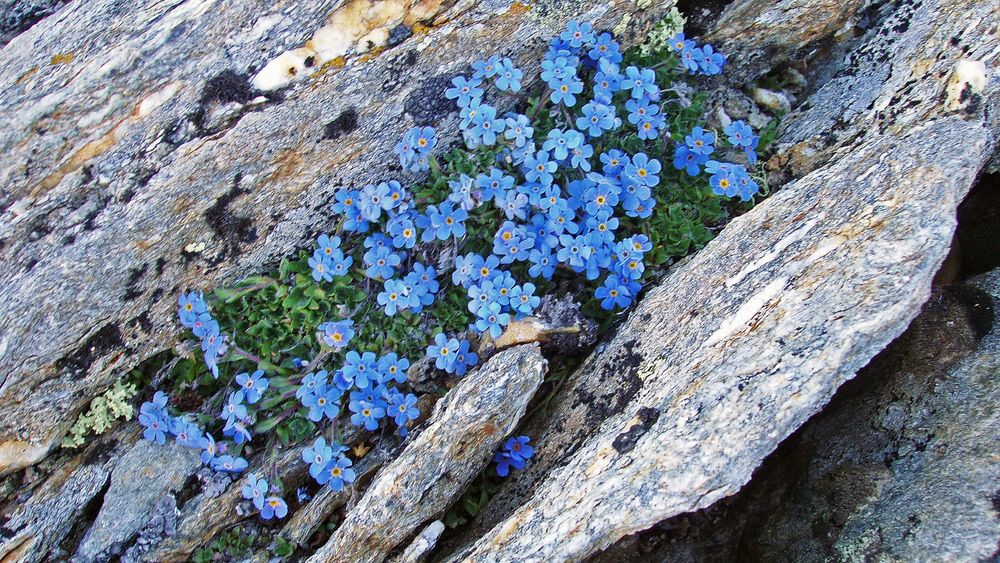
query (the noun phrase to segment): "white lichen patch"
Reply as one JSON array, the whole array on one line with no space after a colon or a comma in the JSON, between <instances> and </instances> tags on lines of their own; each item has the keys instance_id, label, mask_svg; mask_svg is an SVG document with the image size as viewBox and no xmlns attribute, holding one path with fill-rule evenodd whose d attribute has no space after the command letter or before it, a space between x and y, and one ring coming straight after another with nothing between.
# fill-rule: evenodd
<instances>
[{"instance_id":1,"label":"white lichen patch","mask_svg":"<svg viewBox=\"0 0 1000 563\"><path fill-rule=\"evenodd\" d=\"M361 53L383 47L388 43L390 32L396 26L431 19L440 10L441 0L351 0L329 15L324 26L318 29L304 46L284 52L273 59L253 78L253 86L262 92L282 88L307 75L306 69L320 67L329 62L352 53Z\"/></svg>"},{"instance_id":2,"label":"white lichen patch","mask_svg":"<svg viewBox=\"0 0 1000 563\"><path fill-rule=\"evenodd\" d=\"M985 89L987 80L985 63L981 61L964 59L957 62L953 71L947 87L947 97L946 110L955 111L961 109L971 95L978 95Z\"/></svg>"},{"instance_id":3,"label":"white lichen patch","mask_svg":"<svg viewBox=\"0 0 1000 563\"><path fill-rule=\"evenodd\" d=\"M176 94L182 84L182 81L175 81L168 84L147 96L141 101L137 107L137 116L141 118L148 115L168 101Z\"/></svg>"}]
</instances>

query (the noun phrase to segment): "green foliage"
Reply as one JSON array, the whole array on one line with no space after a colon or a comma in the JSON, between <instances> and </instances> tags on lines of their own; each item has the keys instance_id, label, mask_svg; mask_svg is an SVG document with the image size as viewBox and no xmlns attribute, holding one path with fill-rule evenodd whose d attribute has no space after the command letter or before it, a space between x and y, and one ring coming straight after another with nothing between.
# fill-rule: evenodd
<instances>
[{"instance_id":1,"label":"green foliage","mask_svg":"<svg viewBox=\"0 0 1000 563\"><path fill-rule=\"evenodd\" d=\"M257 536L243 531L243 527L236 527L221 534L206 547L198 548L194 553L193 562L198 563L210 563L222 560L228 561L237 560L250 554L257 540Z\"/></svg>"},{"instance_id":2,"label":"green foliage","mask_svg":"<svg viewBox=\"0 0 1000 563\"><path fill-rule=\"evenodd\" d=\"M83 444L87 436L92 432L96 435L100 435L113 426L117 420L129 420L134 416L134 411L131 401L137 392L137 386L133 383L127 382L124 378L117 381L108 391L92 400L87 411L81 414L71 428L68 435L63 438L62 447L69 448L76 448Z\"/></svg>"}]
</instances>

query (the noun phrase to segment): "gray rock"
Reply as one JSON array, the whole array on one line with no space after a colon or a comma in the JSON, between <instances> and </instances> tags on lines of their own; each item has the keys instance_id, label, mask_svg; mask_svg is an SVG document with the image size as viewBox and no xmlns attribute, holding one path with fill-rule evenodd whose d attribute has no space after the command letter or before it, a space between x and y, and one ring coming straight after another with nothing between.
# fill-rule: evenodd
<instances>
[{"instance_id":1,"label":"gray rock","mask_svg":"<svg viewBox=\"0 0 1000 563\"><path fill-rule=\"evenodd\" d=\"M87 506L102 496L110 485L112 471L117 467L120 457L132 447L136 440L135 434L122 436L118 432L107 434L94 441L81 453L64 461L22 501L15 507L0 529L0 561L36 562L45 559L51 551L57 550L68 537ZM67 558L58 555L55 560Z\"/></svg>"},{"instance_id":2,"label":"gray rock","mask_svg":"<svg viewBox=\"0 0 1000 563\"><path fill-rule=\"evenodd\" d=\"M75 556L83 561L108 560L115 547L129 540L145 526L156 515L159 499L171 493L177 493L195 472L200 464L200 452L195 449L186 448L172 441L162 446L141 439L128 453L124 455L111 475L109 488L105 494L97 517L86 534Z\"/></svg>"},{"instance_id":3,"label":"gray rock","mask_svg":"<svg viewBox=\"0 0 1000 563\"><path fill-rule=\"evenodd\" d=\"M427 427L407 445L403 452L377 474L359 502L351 509L327 543L309 558L309 562L381 562L398 545L419 528L447 509L461 494L470 481L482 471L499 445L516 427L536 389L540 387L547 365L537 344L513 347L494 356L481 367L468 375L438 403Z\"/></svg>"},{"instance_id":4,"label":"gray rock","mask_svg":"<svg viewBox=\"0 0 1000 563\"><path fill-rule=\"evenodd\" d=\"M839 391L829 406L801 429L761 466L749 485L737 495L700 512L672 518L639 535L622 540L595 559L595 563L620 561L625 557L668 562L730 560L740 557L756 560L915 561L990 560L1000 542L1000 529L994 504L1000 484L1000 460L996 459L1000 422L995 406L1000 399L1000 307L1000 270L965 285L935 289L930 300L904 334Z\"/></svg>"},{"instance_id":5,"label":"gray rock","mask_svg":"<svg viewBox=\"0 0 1000 563\"><path fill-rule=\"evenodd\" d=\"M678 513L697 510L739 490L767 454L827 402L836 389L905 329L929 295L931 279L944 259L954 231L956 208L997 148L997 74L989 75L976 103L956 112L946 108L948 82L960 59L992 57L999 44L989 30L997 24L997 13L985 5L946 0L923 4L898 38L898 49L884 49L889 79L875 83L875 103L830 154L830 159L726 227L719 237L649 292L606 348L589 358L570 381L538 437L537 459L494 499L469 537L471 545L454 553L454 559L579 559L627 535ZM802 17L823 17L824 6L835 17L841 8L821 2L799 2ZM964 52L951 45L952 37L968 38L970 48ZM803 113L827 111L808 103ZM744 37L752 45L768 37Z\"/></svg>"},{"instance_id":6,"label":"gray rock","mask_svg":"<svg viewBox=\"0 0 1000 563\"><path fill-rule=\"evenodd\" d=\"M391 560L395 563L419 563L425 560L430 551L433 550L438 539L445 530L445 526L442 521L436 520L423 529L405 550L396 557Z\"/></svg>"}]
</instances>

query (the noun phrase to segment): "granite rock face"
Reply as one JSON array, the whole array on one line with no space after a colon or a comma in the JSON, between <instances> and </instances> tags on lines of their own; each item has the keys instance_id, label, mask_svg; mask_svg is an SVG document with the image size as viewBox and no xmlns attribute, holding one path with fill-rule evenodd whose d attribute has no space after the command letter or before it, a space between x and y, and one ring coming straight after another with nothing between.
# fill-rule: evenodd
<instances>
[{"instance_id":1,"label":"granite rock face","mask_svg":"<svg viewBox=\"0 0 1000 563\"><path fill-rule=\"evenodd\" d=\"M966 284L935 288L928 303L904 334L840 390L828 407L788 440L759 468L750 484L737 495L699 512L669 519L640 534L623 539L594 559L598 562L620 561L624 558L663 561L730 561L740 557L758 560L923 560L990 560L1000 544L1000 527L994 502L1000 486L1000 464L996 458L1000 421L997 410L1000 331L1000 270Z\"/></svg>"},{"instance_id":2,"label":"granite rock face","mask_svg":"<svg viewBox=\"0 0 1000 563\"><path fill-rule=\"evenodd\" d=\"M328 208L337 187L369 183L399 172L388 168L395 140L412 124L437 125L454 135L457 111L442 95L450 77L481 55L503 51L529 72L537 70L538 46L574 16L592 20L600 27L617 27L627 15L624 37L637 37L673 3L638 0L563 2L401 0L296 2L280 6L269 2L194 0L178 3L96 0L69 3L0 47L0 258L6 266L0 276L0 467L0 476L38 461L53 448L85 403L113 383L117 373L172 345L179 331L173 313L175 299L183 288L212 288L259 271L304 246L316 232L333 223ZM410 34L388 33L402 25Z\"/></svg>"}]
</instances>

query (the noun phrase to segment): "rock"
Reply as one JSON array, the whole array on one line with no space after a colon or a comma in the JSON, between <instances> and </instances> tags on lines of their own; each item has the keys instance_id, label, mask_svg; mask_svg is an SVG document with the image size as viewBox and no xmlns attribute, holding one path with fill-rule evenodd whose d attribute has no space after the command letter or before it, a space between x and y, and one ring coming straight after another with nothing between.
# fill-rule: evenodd
<instances>
[{"instance_id":1,"label":"rock","mask_svg":"<svg viewBox=\"0 0 1000 563\"><path fill-rule=\"evenodd\" d=\"M180 332L173 308L179 291L225 285L294 253L335 222L327 207L339 186L360 185L397 175L387 168L395 141L413 124L440 126L444 146L456 138L457 110L442 94L449 78L483 54L503 52L531 75L538 69L539 46L574 17L594 22L597 28L622 27L624 41L638 37L673 4L660 2L641 10L634 0L619 2L547 0L525 3L509 0L441 2L433 0L379 1L367 12L367 2L300 2L280 6L264 1L156 3L96 0L65 3L56 15L39 21L0 49L0 226L0 258L7 267L0 276L0 391L0 476L37 462L53 448L87 402L109 386L118 373L171 346ZM286 59L293 62L297 78L278 91L259 74ZM397 5L406 7L400 21L415 32L391 49L365 49L391 39L398 13L374 15ZM336 22L350 23L350 34L335 38ZM316 51L318 58L300 57L303 47ZM55 5L37 0L16 5Z\"/></svg>"},{"instance_id":2,"label":"rock","mask_svg":"<svg viewBox=\"0 0 1000 563\"><path fill-rule=\"evenodd\" d=\"M997 24L997 14L985 5L942 0L912 9L907 29L887 35L874 30L855 57L885 56L885 80L858 83L865 91L844 90L830 99L821 87L789 122L818 124L818 118L846 111L837 101L863 95L874 101L862 119L845 118L850 136L830 138L832 158L727 226L720 236L646 295L606 348L587 359L554 403L531 466L515 475L491 502L452 559L580 559L621 538L681 512L697 510L739 490L767 454L827 402L836 389L905 329L929 295L931 279L944 259L954 231L956 208L998 146L995 114L982 108L995 107L998 75L992 74L977 112L949 113L942 103L948 77L959 58L982 58L998 47L988 30ZM841 10L819 1L800 3L802 15ZM976 38L966 54L952 46L952 38ZM781 140L793 139L801 130L788 125ZM756 44L768 38L755 36L742 39Z\"/></svg>"},{"instance_id":3,"label":"rock","mask_svg":"<svg viewBox=\"0 0 1000 563\"><path fill-rule=\"evenodd\" d=\"M156 515L158 500L171 493L178 493L200 465L200 450L186 448L172 441L162 446L141 439L132 449L121 458L110 478L110 486L105 494L96 519L87 532L75 556L81 561L106 560L110 559L111 550L130 539Z\"/></svg>"},{"instance_id":4,"label":"rock","mask_svg":"<svg viewBox=\"0 0 1000 563\"><path fill-rule=\"evenodd\" d=\"M438 403L427 427L408 443L401 454L378 473L360 501L350 511L326 544L309 558L311 562L338 561L383 561L395 547L421 526L443 512L459 497L466 486L486 465L499 445L514 429L525 412L528 402L542 381L547 365L537 345L521 345L498 354L467 376Z\"/></svg>"},{"instance_id":5,"label":"rock","mask_svg":"<svg viewBox=\"0 0 1000 563\"><path fill-rule=\"evenodd\" d=\"M34 562L43 560L71 534L75 524L84 514L85 508L107 491L111 480L111 475L118 464L120 457L137 443L135 434L123 436L117 433L109 433L95 440L81 453L65 461L7 515L0 529L0 561Z\"/></svg>"},{"instance_id":6,"label":"rock","mask_svg":"<svg viewBox=\"0 0 1000 563\"><path fill-rule=\"evenodd\" d=\"M425 560L428 554L435 546L438 539L445 529L445 525L442 521L436 520L423 529L412 542L399 556L392 559L393 563L419 563Z\"/></svg>"},{"instance_id":7,"label":"rock","mask_svg":"<svg viewBox=\"0 0 1000 563\"><path fill-rule=\"evenodd\" d=\"M597 563L619 561L626 556L658 561L731 560L739 556L757 560L863 560L924 561L991 560L1000 539L993 498L1000 487L1000 462L995 455L1000 428L1000 416L993 407L1000 399L1000 383L995 376L1000 367L1000 270L965 285L938 288L905 333L851 381L843 386L825 410L810 421L765 462L742 492L701 512L670 519L641 534L622 540L595 559Z\"/></svg>"}]
</instances>

